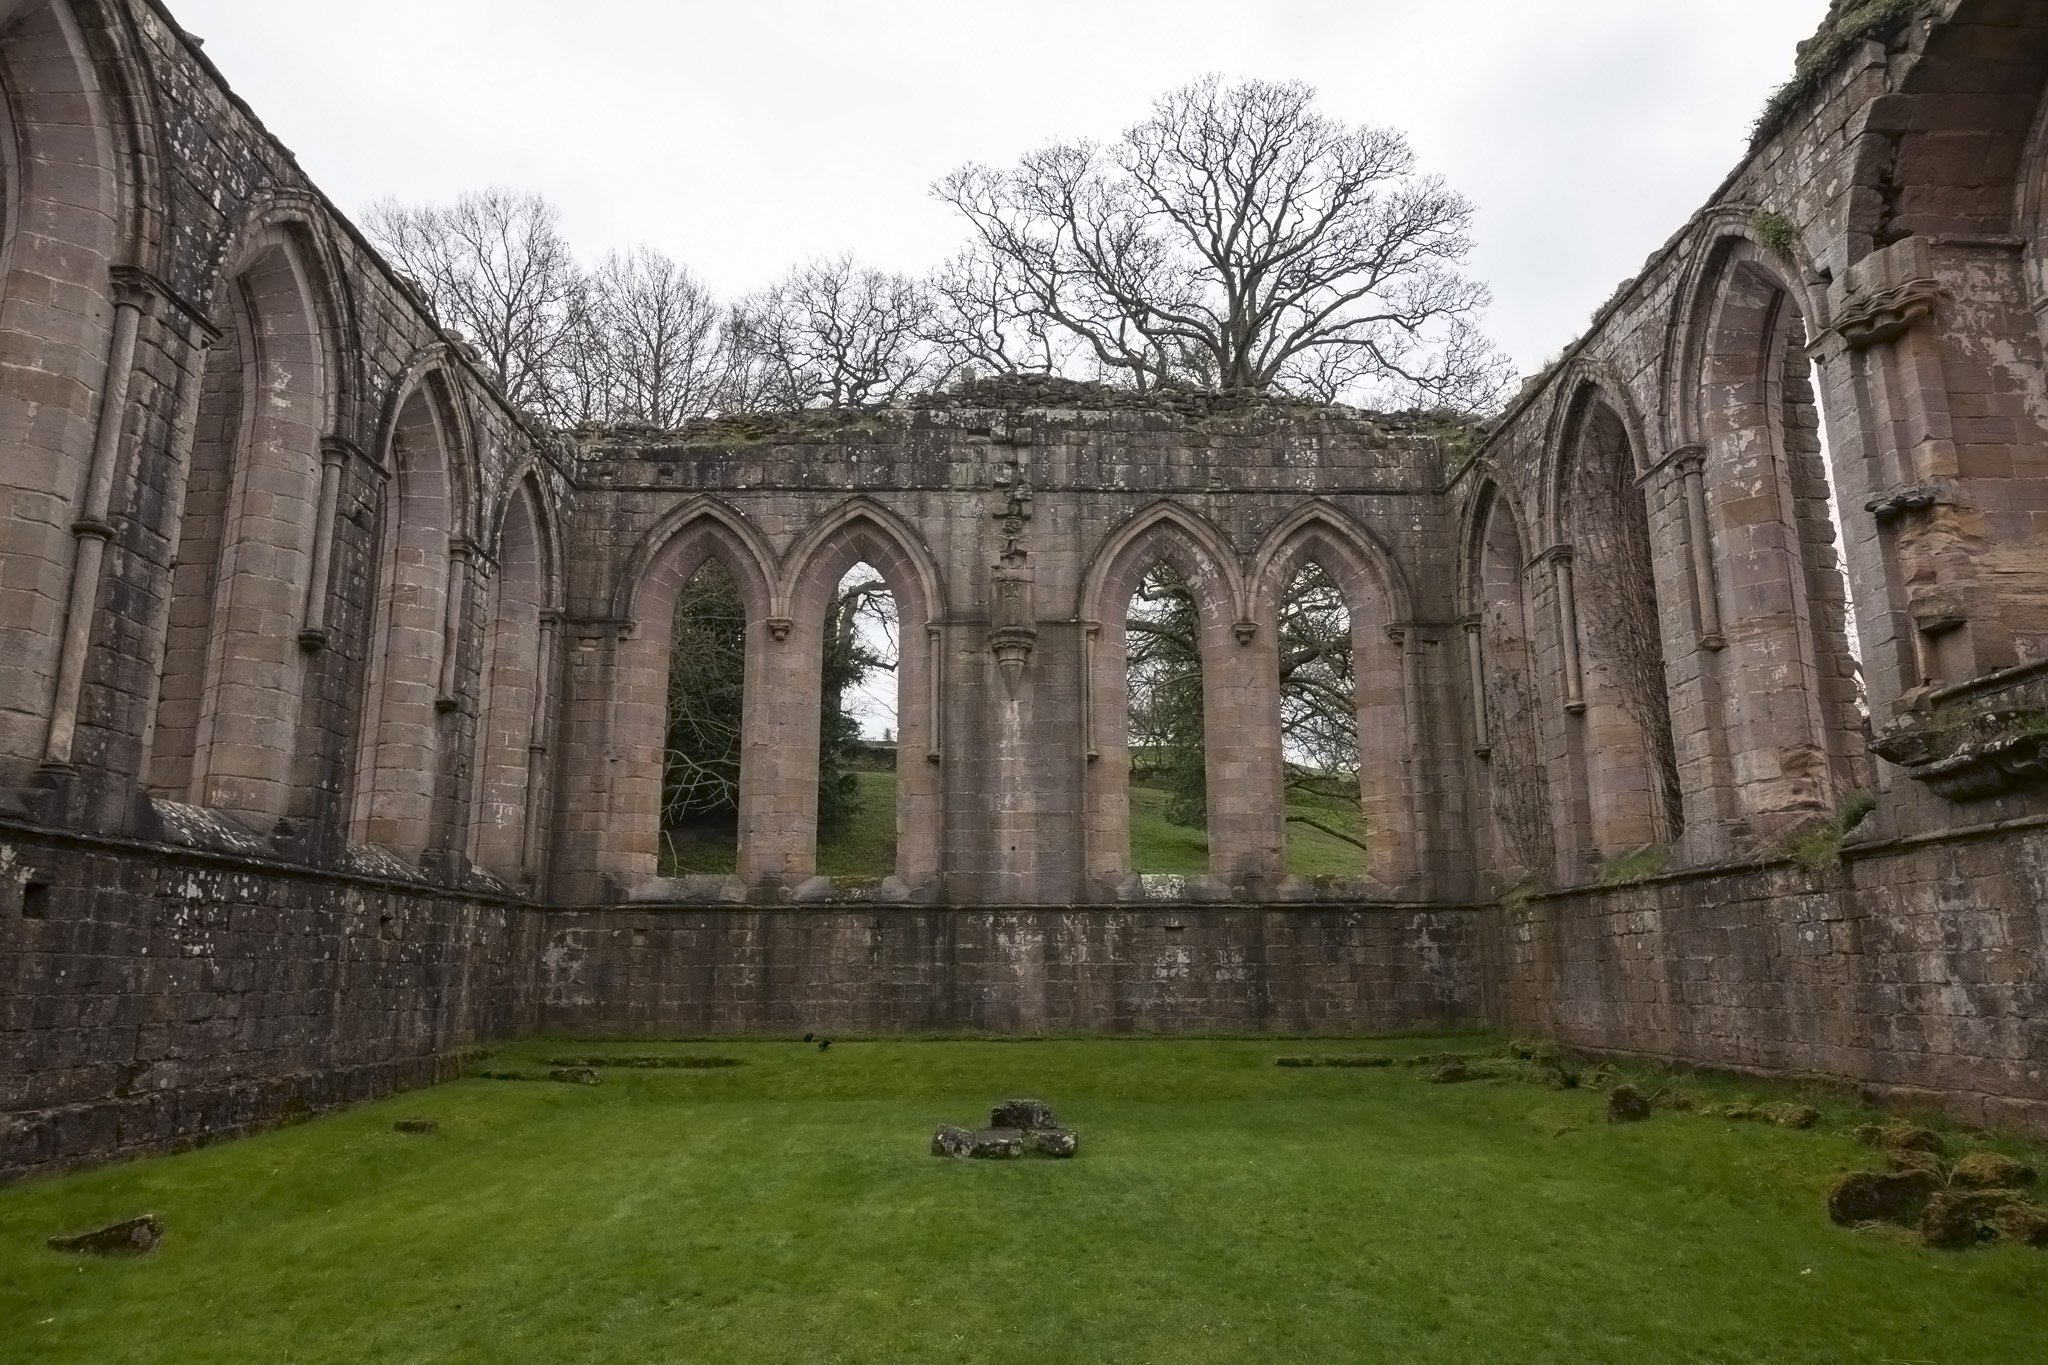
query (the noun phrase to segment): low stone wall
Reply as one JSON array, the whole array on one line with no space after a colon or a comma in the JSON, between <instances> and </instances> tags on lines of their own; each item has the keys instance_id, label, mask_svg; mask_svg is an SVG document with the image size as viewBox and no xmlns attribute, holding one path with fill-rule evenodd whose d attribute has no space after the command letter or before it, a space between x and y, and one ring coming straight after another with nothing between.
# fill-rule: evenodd
<instances>
[{"instance_id":1,"label":"low stone wall","mask_svg":"<svg viewBox=\"0 0 2048 1365\"><path fill-rule=\"evenodd\" d=\"M528 1031L532 1020L532 912L508 901L292 868L208 852L0 827L0 1181L250 1132L287 1119L443 1080L459 1071L466 1047Z\"/></svg>"},{"instance_id":2,"label":"low stone wall","mask_svg":"<svg viewBox=\"0 0 2048 1365\"><path fill-rule=\"evenodd\" d=\"M1355 1033L1479 1024L1483 1018L1479 952L1483 912L1405 908L1262 908L1206 906L1048 909L616 909L544 912L540 972L541 1027L548 1032L591 1034L896 1033L974 1031L1005 1033Z\"/></svg>"},{"instance_id":3,"label":"low stone wall","mask_svg":"<svg viewBox=\"0 0 2048 1365\"><path fill-rule=\"evenodd\" d=\"M1488 938L1486 975L1497 1026L1552 1036L1571 1045L1686 1064L1775 1073L1824 1073L1857 1081L1882 1097L1939 1106L1963 1121L2048 1132L2048 823L2037 819L1849 849L1841 865L1816 873L1790 863L1673 875L1634 887L1553 894L1501 911Z\"/></svg>"}]
</instances>

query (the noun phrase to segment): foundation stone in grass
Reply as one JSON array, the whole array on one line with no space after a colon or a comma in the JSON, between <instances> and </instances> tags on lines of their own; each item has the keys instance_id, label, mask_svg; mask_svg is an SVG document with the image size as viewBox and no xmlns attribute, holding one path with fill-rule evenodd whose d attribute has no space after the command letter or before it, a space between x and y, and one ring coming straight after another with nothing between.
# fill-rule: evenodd
<instances>
[{"instance_id":1,"label":"foundation stone in grass","mask_svg":"<svg viewBox=\"0 0 2048 1365\"><path fill-rule=\"evenodd\" d=\"M1999 1210L1993 1215L1992 1224L2001 1240L2039 1248L2048 1248L2048 1210L2036 1204L2014 1202Z\"/></svg>"},{"instance_id":2,"label":"foundation stone in grass","mask_svg":"<svg viewBox=\"0 0 2048 1365\"><path fill-rule=\"evenodd\" d=\"M1931 1246L1947 1249L1963 1249L1998 1237L1997 1219L2009 1208L2027 1203L2023 1195L2003 1190L1951 1190L1937 1191L1928 1201L1922 1215L1920 1227L1922 1241Z\"/></svg>"},{"instance_id":3,"label":"foundation stone in grass","mask_svg":"<svg viewBox=\"0 0 2048 1365\"><path fill-rule=\"evenodd\" d=\"M164 1226L155 1215L144 1215L87 1233L49 1238L48 1245L55 1250L105 1256L146 1254L155 1250L164 1235Z\"/></svg>"},{"instance_id":4,"label":"foundation stone in grass","mask_svg":"<svg viewBox=\"0 0 2048 1365\"><path fill-rule=\"evenodd\" d=\"M393 1127L396 1132L419 1135L430 1135L438 1133L438 1123L434 1120L415 1118L404 1118L394 1122Z\"/></svg>"},{"instance_id":5,"label":"foundation stone in grass","mask_svg":"<svg viewBox=\"0 0 2048 1365\"><path fill-rule=\"evenodd\" d=\"M1026 1135L1034 1150L1042 1155L1062 1159L1074 1157L1078 1151L1078 1135L1071 1130L1055 1128L1032 1130Z\"/></svg>"},{"instance_id":6,"label":"foundation stone in grass","mask_svg":"<svg viewBox=\"0 0 2048 1365\"><path fill-rule=\"evenodd\" d=\"M586 1066L571 1066L552 1069L548 1073L548 1079L555 1082L593 1086L601 1083L601 1078L596 1069Z\"/></svg>"},{"instance_id":7,"label":"foundation stone in grass","mask_svg":"<svg viewBox=\"0 0 2048 1365\"><path fill-rule=\"evenodd\" d=\"M1869 1222L1910 1223L1919 1218L1938 1187L1939 1179L1933 1172L1915 1169L1895 1172L1852 1172L1840 1178L1829 1191L1828 1206L1831 1219L1838 1224L1847 1225Z\"/></svg>"},{"instance_id":8,"label":"foundation stone in grass","mask_svg":"<svg viewBox=\"0 0 2048 1365\"><path fill-rule=\"evenodd\" d=\"M974 1143L974 1134L969 1130L949 1124L940 1124L934 1133L931 1144L931 1155L965 1160L971 1155Z\"/></svg>"},{"instance_id":9,"label":"foundation stone in grass","mask_svg":"<svg viewBox=\"0 0 2048 1365\"><path fill-rule=\"evenodd\" d=\"M1026 1131L1053 1130L1061 1126L1049 1105L1036 1099L1010 1099L992 1108L990 1123L991 1129L1016 1129Z\"/></svg>"},{"instance_id":10,"label":"foundation stone in grass","mask_svg":"<svg viewBox=\"0 0 2048 1365\"><path fill-rule=\"evenodd\" d=\"M1976 1152L1964 1156L1956 1161L1950 1175L1950 1183L1958 1188L1983 1190L2016 1189L2032 1184L2036 1175L2033 1169L2003 1154L1991 1152Z\"/></svg>"},{"instance_id":11,"label":"foundation stone in grass","mask_svg":"<svg viewBox=\"0 0 2048 1365\"><path fill-rule=\"evenodd\" d=\"M1608 1093L1607 1118L1610 1123L1629 1123L1642 1121L1649 1118L1652 1112L1651 1102L1634 1087L1629 1085L1619 1085Z\"/></svg>"},{"instance_id":12,"label":"foundation stone in grass","mask_svg":"<svg viewBox=\"0 0 2048 1365\"><path fill-rule=\"evenodd\" d=\"M969 1156L976 1159L1018 1159L1026 1154L1026 1134L1021 1130L1013 1128L986 1128L974 1132L971 1136L972 1141Z\"/></svg>"}]
</instances>

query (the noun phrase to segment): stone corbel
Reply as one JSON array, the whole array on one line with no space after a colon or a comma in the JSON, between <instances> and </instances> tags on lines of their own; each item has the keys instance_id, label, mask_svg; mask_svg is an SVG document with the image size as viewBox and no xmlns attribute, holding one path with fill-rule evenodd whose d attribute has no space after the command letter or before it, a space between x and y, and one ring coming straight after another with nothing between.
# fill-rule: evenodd
<instances>
[{"instance_id":1,"label":"stone corbel","mask_svg":"<svg viewBox=\"0 0 2048 1365\"><path fill-rule=\"evenodd\" d=\"M1920 483L1893 488L1865 503L1865 509L1882 525L1888 525L1910 512L1923 511L1944 501L1944 490L1939 483Z\"/></svg>"},{"instance_id":2,"label":"stone corbel","mask_svg":"<svg viewBox=\"0 0 2048 1365\"><path fill-rule=\"evenodd\" d=\"M1852 350L1864 350L1900 338L1932 313L1941 291L1938 282L1931 278L1917 277L1891 288L1850 297L1837 318L1833 329Z\"/></svg>"},{"instance_id":3,"label":"stone corbel","mask_svg":"<svg viewBox=\"0 0 2048 1365\"><path fill-rule=\"evenodd\" d=\"M793 629L793 619L786 616L769 616L765 623L772 639L778 643L786 642Z\"/></svg>"},{"instance_id":4,"label":"stone corbel","mask_svg":"<svg viewBox=\"0 0 2048 1365\"><path fill-rule=\"evenodd\" d=\"M1253 621L1245 620L1236 622L1233 626L1233 633L1237 642L1241 646L1249 646L1257 639L1258 625Z\"/></svg>"},{"instance_id":5,"label":"stone corbel","mask_svg":"<svg viewBox=\"0 0 2048 1365\"><path fill-rule=\"evenodd\" d=\"M1035 576L1022 553L1012 553L992 571L993 604L992 619L988 642L1008 689L1014 693L1036 644L1037 632L1032 594Z\"/></svg>"}]
</instances>

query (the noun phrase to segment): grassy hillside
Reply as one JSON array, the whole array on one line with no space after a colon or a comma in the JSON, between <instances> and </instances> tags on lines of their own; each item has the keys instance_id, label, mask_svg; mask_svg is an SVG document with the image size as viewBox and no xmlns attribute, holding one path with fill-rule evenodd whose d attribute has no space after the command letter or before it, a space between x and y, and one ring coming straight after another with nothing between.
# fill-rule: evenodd
<instances>
[{"instance_id":1,"label":"grassy hillside","mask_svg":"<svg viewBox=\"0 0 2048 1365\"><path fill-rule=\"evenodd\" d=\"M1204 831L1169 824L1164 814L1168 794L1160 788L1133 786L1131 790L1131 845L1134 870L1142 874L1198 875L1209 871L1208 839ZM1290 818L1287 828L1287 872L1307 876L1356 876L1367 871L1365 851L1320 829ZM1356 805L1297 793L1287 808L1290 817L1305 817L1323 826L1361 837L1362 827Z\"/></svg>"}]
</instances>

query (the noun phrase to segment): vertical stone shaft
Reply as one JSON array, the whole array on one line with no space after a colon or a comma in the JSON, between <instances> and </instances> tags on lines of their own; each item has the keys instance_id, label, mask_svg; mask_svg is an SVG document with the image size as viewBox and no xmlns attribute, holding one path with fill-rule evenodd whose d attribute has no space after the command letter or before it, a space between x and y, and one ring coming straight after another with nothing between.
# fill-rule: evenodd
<instances>
[{"instance_id":1,"label":"vertical stone shaft","mask_svg":"<svg viewBox=\"0 0 2048 1365\"><path fill-rule=\"evenodd\" d=\"M1565 676L1565 710L1573 715L1585 712L1584 677L1575 586L1574 557L1570 546L1559 546L1552 551L1552 562L1556 580L1560 637L1563 649Z\"/></svg>"},{"instance_id":2,"label":"vertical stone shaft","mask_svg":"<svg viewBox=\"0 0 2048 1365\"><path fill-rule=\"evenodd\" d=\"M1480 619L1475 615L1462 621L1467 647L1468 677L1475 750L1483 754L1491 749L1491 743L1486 709L1485 680Z\"/></svg>"},{"instance_id":3,"label":"vertical stone shaft","mask_svg":"<svg viewBox=\"0 0 2048 1365\"><path fill-rule=\"evenodd\" d=\"M300 644L318 649L326 643L326 615L330 584L333 541L343 470L350 452L345 442L330 437L322 440L322 473L315 523L312 564L309 577Z\"/></svg>"},{"instance_id":4,"label":"vertical stone shaft","mask_svg":"<svg viewBox=\"0 0 2048 1365\"><path fill-rule=\"evenodd\" d=\"M1679 456L1678 464L1684 487L1684 501L1689 547L1692 562L1700 648L1718 651L1725 646L1715 578L1704 482L1704 454L1696 448Z\"/></svg>"},{"instance_id":5,"label":"vertical stone shaft","mask_svg":"<svg viewBox=\"0 0 2048 1365\"><path fill-rule=\"evenodd\" d=\"M75 539L75 556L52 709L43 757L46 767L69 766L105 549L114 532L107 520L130 392L140 324L145 311L153 311L156 295L137 283L116 278L116 318L97 429L82 506L71 528Z\"/></svg>"}]
</instances>

